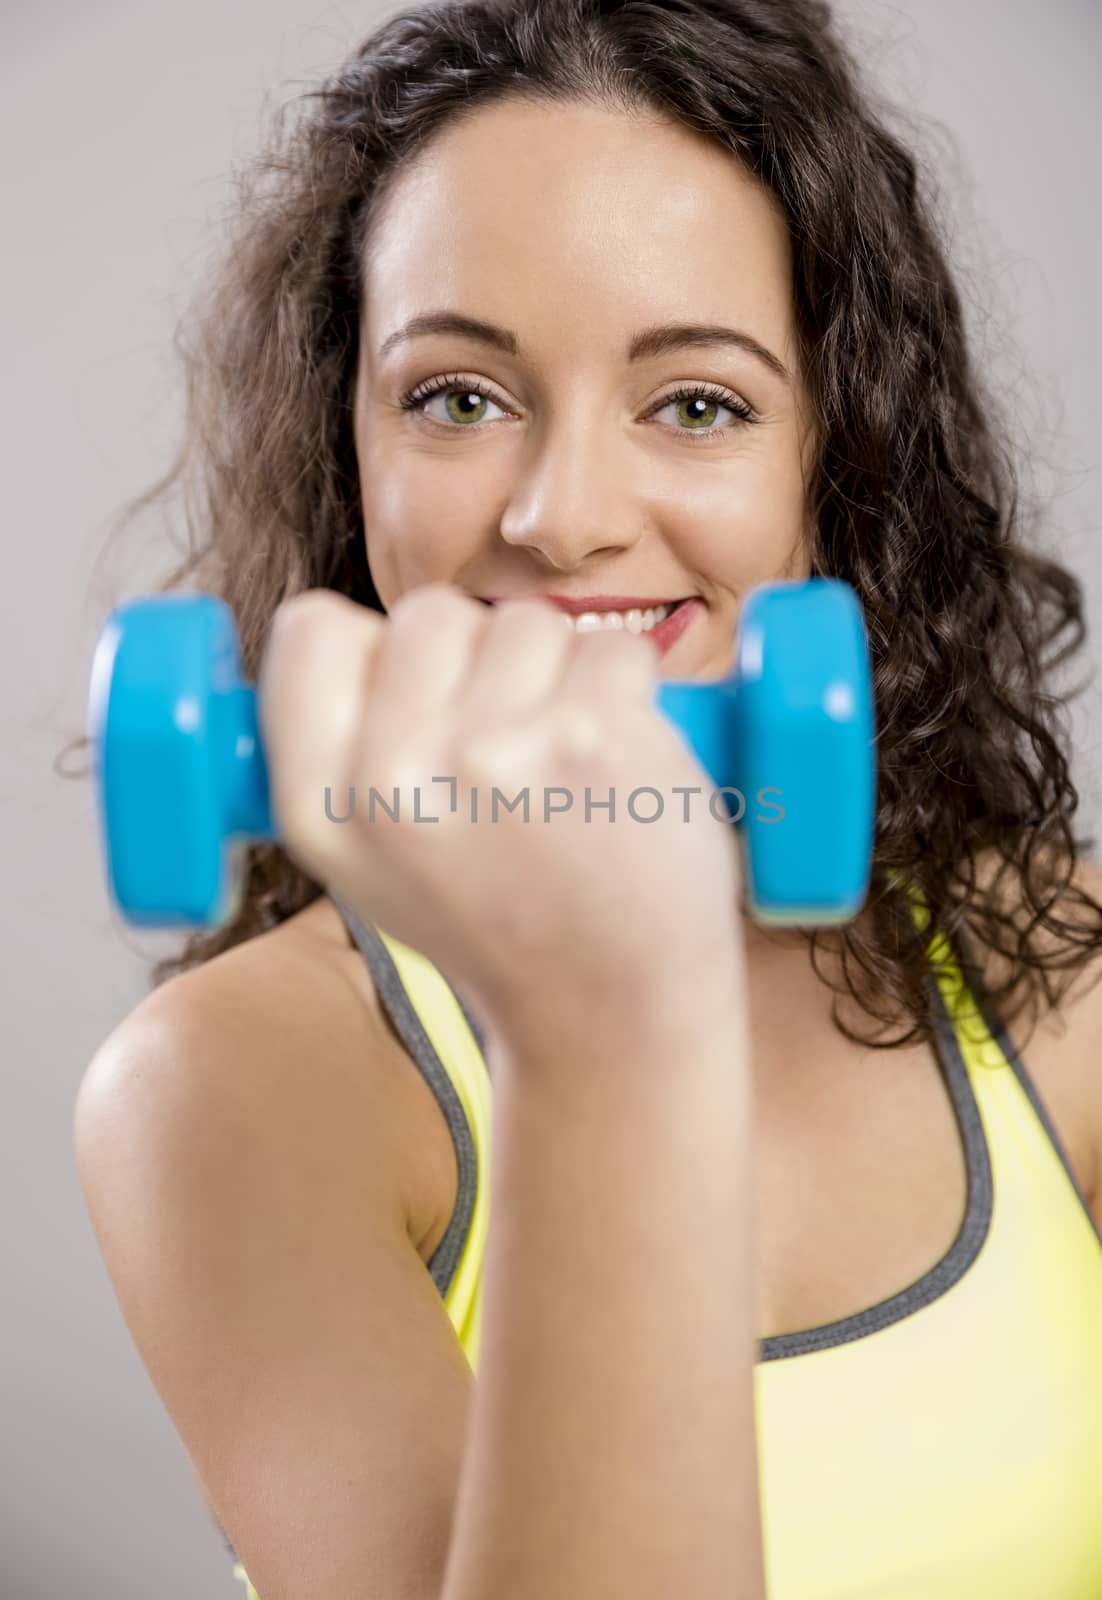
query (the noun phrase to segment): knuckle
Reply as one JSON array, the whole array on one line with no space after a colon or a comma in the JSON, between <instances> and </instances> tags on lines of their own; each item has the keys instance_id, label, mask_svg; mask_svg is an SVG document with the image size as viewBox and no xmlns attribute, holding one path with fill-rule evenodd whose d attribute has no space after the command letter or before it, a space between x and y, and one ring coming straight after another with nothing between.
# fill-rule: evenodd
<instances>
[{"instance_id":1,"label":"knuckle","mask_svg":"<svg viewBox=\"0 0 1102 1600\"><path fill-rule=\"evenodd\" d=\"M461 756L457 764L466 782L483 786L508 780L513 776L519 757L516 735L503 725L481 729L470 733L463 743Z\"/></svg>"},{"instance_id":2,"label":"knuckle","mask_svg":"<svg viewBox=\"0 0 1102 1600\"><path fill-rule=\"evenodd\" d=\"M517 629L524 636L534 630L541 630L568 641L570 637L562 612L547 599L534 596L526 596L498 603L492 609L493 624L498 629Z\"/></svg>"},{"instance_id":3,"label":"knuckle","mask_svg":"<svg viewBox=\"0 0 1102 1600\"><path fill-rule=\"evenodd\" d=\"M416 731L396 729L393 724L376 722L374 728L365 732L361 739L356 764L358 782L366 794L371 785L384 794L396 789L411 796L415 786L425 786L439 762L431 759Z\"/></svg>"},{"instance_id":4,"label":"knuckle","mask_svg":"<svg viewBox=\"0 0 1102 1600\"><path fill-rule=\"evenodd\" d=\"M607 748L608 734L604 717L594 705L575 698L563 697L554 707L553 726L554 746L557 754L570 760L587 759L603 752Z\"/></svg>"},{"instance_id":5,"label":"knuckle","mask_svg":"<svg viewBox=\"0 0 1102 1600\"><path fill-rule=\"evenodd\" d=\"M348 599L334 591L323 588L314 588L300 591L283 599L274 612L271 625L273 637L277 632L282 639L307 635L315 628L321 628L330 623L336 613L345 611L348 606Z\"/></svg>"},{"instance_id":6,"label":"knuckle","mask_svg":"<svg viewBox=\"0 0 1102 1600\"><path fill-rule=\"evenodd\" d=\"M653 663L658 659L653 645L645 635L632 633L625 628L612 631L604 631L583 636L612 662L635 661L642 663Z\"/></svg>"},{"instance_id":7,"label":"knuckle","mask_svg":"<svg viewBox=\"0 0 1102 1600\"><path fill-rule=\"evenodd\" d=\"M479 602L454 587L441 582L432 582L404 592L392 605L389 615L391 621L401 620L405 624L430 626L451 620L470 621L481 618L484 609Z\"/></svg>"},{"instance_id":8,"label":"knuckle","mask_svg":"<svg viewBox=\"0 0 1102 1600\"><path fill-rule=\"evenodd\" d=\"M301 687L309 684L313 676L332 676L339 682L351 681L355 674L355 662L359 660L382 624L378 615L332 590L316 589L300 592L282 601L274 612L261 656L258 683L264 692L278 695L281 701L297 698Z\"/></svg>"}]
</instances>

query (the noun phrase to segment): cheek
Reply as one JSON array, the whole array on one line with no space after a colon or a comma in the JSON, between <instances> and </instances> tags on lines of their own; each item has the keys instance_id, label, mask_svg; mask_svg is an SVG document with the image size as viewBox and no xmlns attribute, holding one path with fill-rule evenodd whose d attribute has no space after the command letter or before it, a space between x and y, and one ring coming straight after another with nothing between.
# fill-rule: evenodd
<instances>
[{"instance_id":1,"label":"cheek","mask_svg":"<svg viewBox=\"0 0 1102 1600\"><path fill-rule=\"evenodd\" d=\"M806 570L804 493L798 463L779 460L764 453L747 458L710 478L705 473L679 497L676 507L669 508L682 535L679 539L687 564L723 587L742 592L755 584L782 577L803 575Z\"/></svg>"},{"instance_id":2,"label":"cheek","mask_svg":"<svg viewBox=\"0 0 1102 1600\"><path fill-rule=\"evenodd\" d=\"M456 494L454 464L450 474L443 463L438 473L422 457L403 461L400 450L385 466L373 472L370 462L362 463L360 475L367 560L383 605L389 606L403 592L427 583L452 581L479 543L479 529L485 525L478 503L468 494Z\"/></svg>"}]
</instances>

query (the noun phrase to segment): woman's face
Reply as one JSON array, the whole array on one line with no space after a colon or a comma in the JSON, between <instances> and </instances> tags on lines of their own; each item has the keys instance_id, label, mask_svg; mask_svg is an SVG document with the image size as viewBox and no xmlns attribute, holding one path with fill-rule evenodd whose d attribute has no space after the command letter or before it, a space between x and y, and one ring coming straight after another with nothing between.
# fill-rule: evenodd
<instances>
[{"instance_id":1,"label":"woman's face","mask_svg":"<svg viewBox=\"0 0 1102 1600\"><path fill-rule=\"evenodd\" d=\"M365 268L365 306L355 398L355 431L369 567L384 607L410 588L441 581L483 599L541 595L593 602L595 612L696 599L656 637L664 678L718 678L728 670L740 601L759 582L808 574L803 467L811 447L807 404L797 372L789 236L776 203L727 153L675 125L582 106L539 106L513 101L485 109L440 134L392 186L377 221ZM443 313L485 324L484 330L439 329L398 338L412 320ZM731 330L730 337L654 337L633 352L645 333L689 324ZM413 410L402 402L438 386L440 391Z\"/></svg>"}]
</instances>

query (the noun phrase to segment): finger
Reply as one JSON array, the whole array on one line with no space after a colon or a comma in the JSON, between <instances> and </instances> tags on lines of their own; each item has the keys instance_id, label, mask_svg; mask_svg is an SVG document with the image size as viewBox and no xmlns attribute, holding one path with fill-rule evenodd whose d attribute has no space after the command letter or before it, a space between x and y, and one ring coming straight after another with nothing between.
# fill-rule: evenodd
<instances>
[{"instance_id":1,"label":"finger","mask_svg":"<svg viewBox=\"0 0 1102 1600\"><path fill-rule=\"evenodd\" d=\"M364 686L386 628L385 618L335 591L319 589L297 594L281 604L274 615L257 674L257 712L270 771L272 803L283 836L295 840L314 831L323 812L323 788L343 782L347 753L363 716Z\"/></svg>"},{"instance_id":2,"label":"finger","mask_svg":"<svg viewBox=\"0 0 1102 1600\"><path fill-rule=\"evenodd\" d=\"M465 699L476 725L480 714L505 711L522 711L543 702L561 679L572 648L572 627L558 610L545 600L521 599L496 604L479 639Z\"/></svg>"},{"instance_id":3,"label":"finger","mask_svg":"<svg viewBox=\"0 0 1102 1600\"><path fill-rule=\"evenodd\" d=\"M372 662L368 687L368 708L401 722L437 709L453 700L467 678L476 644L489 619L486 607L449 585L434 582L403 593L389 612L384 636Z\"/></svg>"},{"instance_id":4,"label":"finger","mask_svg":"<svg viewBox=\"0 0 1102 1600\"><path fill-rule=\"evenodd\" d=\"M659 656L653 645L646 638L618 630L610 631L599 630L576 636L561 681L562 694L588 702L612 699L632 705L648 705L653 702L659 680Z\"/></svg>"}]
</instances>

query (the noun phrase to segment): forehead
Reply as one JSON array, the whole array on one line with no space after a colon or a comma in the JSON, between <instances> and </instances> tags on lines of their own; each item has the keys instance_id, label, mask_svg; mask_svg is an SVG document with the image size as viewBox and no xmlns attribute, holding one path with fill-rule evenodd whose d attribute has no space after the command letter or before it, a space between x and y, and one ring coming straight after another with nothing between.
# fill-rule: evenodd
<instances>
[{"instance_id":1,"label":"forehead","mask_svg":"<svg viewBox=\"0 0 1102 1600\"><path fill-rule=\"evenodd\" d=\"M733 318L783 355L792 353L791 245L778 203L727 150L655 115L630 115L584 104L550 105L513 100L481 109L443 130L394 181L377 215L365 267L367 346L373 351L393 328L426 307L443 305L524 328L525 345L547 355L600 337L600 349L621 348L635 328L661 320L728 321Z\"/></svg>"}]
</instances>

